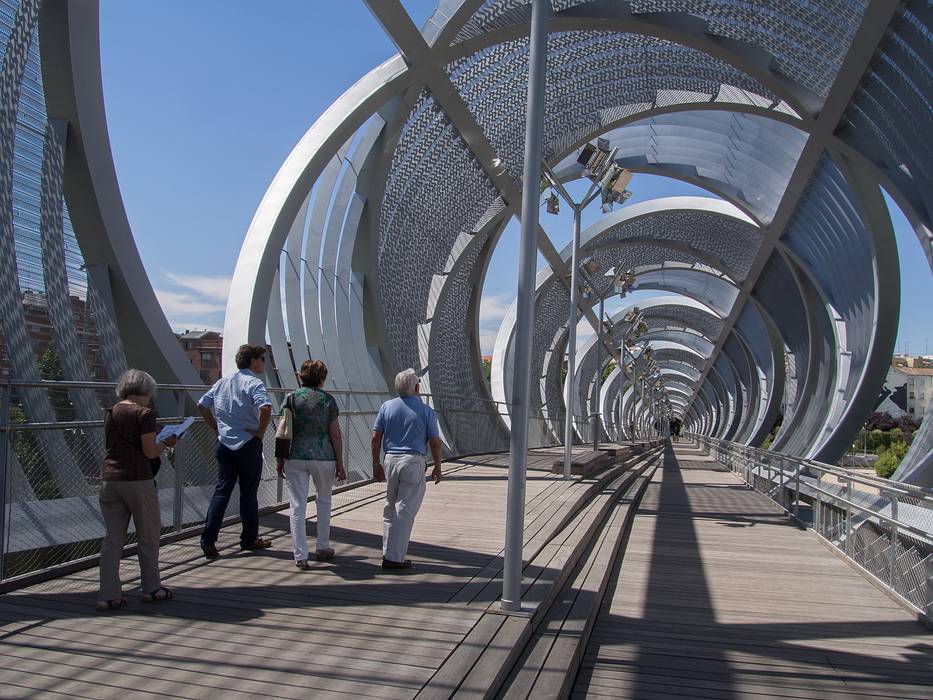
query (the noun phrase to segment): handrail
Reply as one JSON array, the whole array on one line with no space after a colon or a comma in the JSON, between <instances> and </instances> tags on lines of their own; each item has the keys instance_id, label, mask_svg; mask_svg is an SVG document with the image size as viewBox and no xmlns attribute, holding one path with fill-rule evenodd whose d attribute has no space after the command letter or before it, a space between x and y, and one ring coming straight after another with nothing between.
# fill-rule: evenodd
<instances>
[{"instance_id":1,"label":"handrail","mask_svg":"<svg viewBox=\"0 0 933 700\"><path fill-rule=\"evenodd\" d=\"M904 484L873 476L867 476L852 470L791 455L738 444L712 437L690 434L692 438L710 442L719 446L726 445L723 449L730 450L741 449L763 459L772 459L777 458L800 464L808 468L848 479L886 491L897 493L930 502L933 506L933 490L910 484Z\"/></svg>"},{"instance_id":2,"label":"handrail","mask_svg":"<svg viewBox=\"0 0 933 700\"><path fill-rule=\"evenodd\" d=\"M0 392L7 393L14 388L36 388L49 390L62 389L73 389L112 390L117 386L115 382L0 379ZM5 424L0 420L0 432L74 428L90 428L103 426L102 421L62 421L34 423L28 422ZM486 405L500 416L508 416L508 410L513 404L483 397L454 394L421 393L419 396L436 400L464 400ZM376 396L391 398L397 395L390 391L327 389L328 393L335 396ZM206 385L158 384L159 391L205 392L210 388ZM559 411L547 410L543 408L531 408L530 418L545 420L556 420L555 416L563 420L563 413ZM188 416L181 415L158 418L158 424L170 424L178 422ZM274 394L290 393L293 389L278 387L267 387L267 392ZM342 410L340 415L369 415L372 411ZM488 414L490 411L458 408L454 410L460 413L469 413ZM584 425L588 420L588 416L576 414L572 417L576 424ZM435 408L439 413L443 413L443 409Z\"/></svg>"},{"instance_id":3,"label":"handrail","mask_svg":"<svg viewBox=\"0 0 933 700\"><path fill-rule=\"evenodd\" d=\"M0 379L0 387L13 388L79 389L103 390L116 388L116 382L73 381L69 380L36 380ZM366 389L334 389L328 388L327 393L338 396L348 395L355 396L383 396L392 397L396 396L395 392L388 390ZM438 394L421 392L420 396L427 397L449 399L462 399L492 404L511 405L507 402L482 397L454 394ZM201 385L158 383L158 390L166 391L206 392L211 386ZM275 394L292 392L294 388L266 386L266 391Z\"/></svg>"}]
</instances>

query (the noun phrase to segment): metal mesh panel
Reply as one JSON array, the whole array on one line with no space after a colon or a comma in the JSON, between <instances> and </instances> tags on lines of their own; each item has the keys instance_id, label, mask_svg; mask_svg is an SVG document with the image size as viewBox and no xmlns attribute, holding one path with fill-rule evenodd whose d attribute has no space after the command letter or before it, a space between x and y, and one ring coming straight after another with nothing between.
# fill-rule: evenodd
<instances>
[{"instance_id":1,"label":"metal mesh panel","mask_svg":"<svg viewBox=\"0 0 933 700\"><path fill-rule=\"evenodd\" d=\"M630 114L672 104L715 100L725 86L735 86L777 102L765 87L742 72L695 49L651 37L613 32L571 31L550 34L548 38L548 63L543 143L543 157L548 160L572 147L575 143L602 129L619 114L620 107L638 106L624 111ZM446 66L451 78L512 177L517 179L521 176L528 55L528 40L523 38L490 47Z\"/></svg>"},{"instance_id":2,"label":"metal mesh panel","mask_svg":"<svg viewBox=\"0 0 933 700\"><path fill-rule=\"evenodd\" d=\"M3 556L0 560L0 580L66 564L98 555L105 528L98 501L104 440L103 421L76 421L57 423L27 423L16 392L24 390L23 382L0 386L0 416L11 416L9 421L0 420L0 483L7 508L0 530ZM197 418L175 449L164 452L157 481L163 534L178 533L202 526L217 480L216 436L201 418ZM332 503L335 510L381 494L383 486L369 483L372 478L371 435L377 408L390 394L336 391L332 392L341 410L339 419L343 440L343 454L348 477L344 483L336 483ZM507 415L506 407L479 396L425 396L445 407L439 415L446 425L468 432L474 429L477 416ZM270 427L263 439L263 467L258 496L260 509L274 509L287 506L284 481L276 475L274 452L274 429ZM53 406L68 403L69 387L95 393L102 406L113 403L113 385L46 382L29 386ZM562 444L540 411L531 412L529 447L544 447ZM485 434L482 452L508 451L508 432ZM235 488L224 516L229 520L239 515L239 491ZM74 466L69 482L63 483L53 464L66 461ZM175 405L182 404L180 393L192 397L204 391L205 387L176 388ZM269 389L278 404L284 390ZM130 525L127 544L134 544L134 527ZM160 423L178 423L181 417L167 418ZM341 491L339 487L361 485Z\"/></svg>"},{"instance_id":3,"label":"metal mesh panel","mask_svg":"<svg viewBox=\"0 0 933 700\"><path fill-rule=\"evenodd\" d=\"M431 96L424 92L411 113L398 141L385 189L378 238L378 265L382 310L386 326L386 338L397 367L421 367L418 345L419 325L426 320L433 275L443 275L449 255L461 233L470 233L499 194L456 130Z\"/></svg>"},{"instance_id":4,"label":"metal mesh panel","mask_svg":"<svg viewBox=\"0 0 933 700\"><path fill-rule=\"evenodd\" d=\"M706 33L750 43L773 54L775 69L821 95L826 95L842 63L861 20L865 2L858 0L851 2L844 0L760 0L753 2L734 0L634 0L628 4L632 14L651 13L682 13L703 18L706 22ZM530 16L529 0L490 0L482 5L458 32L457 40L461 41L478 36L487 31L527 21ZM586 4L591 0L551 0L555 12Z\"/></svg>"},{"instance_id":5,"label":"metal mesh panel","mask_svg":"<svg viewBox=\"0 0 933 700\"><path fill-rule=\"evenodd\" d=\"M901 3L905 9L899 21L892 26L888 44L863 78L859 92L843 119L842 138L882 167L930 226L930 207L923 203L933 189L933 148L929 139L917 138L917 134L929 134L933 126L933 111L930 104L933 45L929 24L930 5L928 0ZM919 235L929 262L933 263L933 244Z\"/></svg>"}]
</instances>

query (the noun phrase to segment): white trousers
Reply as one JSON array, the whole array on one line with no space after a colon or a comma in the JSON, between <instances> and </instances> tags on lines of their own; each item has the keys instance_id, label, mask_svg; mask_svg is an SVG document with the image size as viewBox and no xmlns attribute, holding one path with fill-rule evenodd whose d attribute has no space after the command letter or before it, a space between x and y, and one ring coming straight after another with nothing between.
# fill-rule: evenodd
<instances>
[{"instance_id":1,"label":"white trousers","mask_svg":"<svg viewBox=\"0 0 933 700\"><path fill-rule=\"evenodd\" d=\"M414 521L425 494L425 459L422 455L404 454L386 454L384 462L387 490L383 516L384 523L383 554L384 558L396 562L404 562Z\"/></svg>"},{"instance_id":2,"label":"white trousers","mask_svg":"<svg viewBox=\"0 0 933 700\"><path fill-rule=\"evenodd\" d=\"M290 525L295 561L308 560L308 547L305 522L309 488L309 481L313 479L316 494L317 528L316 550L321 551L330 547L329 539L332 492L336 466L336 461L302 460L288 459L285 464L284 470L290 507Z\"/></svg>"}]
</instances>

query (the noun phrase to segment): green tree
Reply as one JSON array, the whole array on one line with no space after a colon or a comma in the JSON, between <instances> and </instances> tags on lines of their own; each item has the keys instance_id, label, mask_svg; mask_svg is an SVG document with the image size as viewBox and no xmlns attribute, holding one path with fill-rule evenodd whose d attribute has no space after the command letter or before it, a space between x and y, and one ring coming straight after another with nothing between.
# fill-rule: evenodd
<instances>
[{"instance_id":1,"label":"green tree","mask_svg":"<svg viewBox=\"0 0 933 700\"><path fill-rule=\"evenodd\" d=\"M880 452L879 457L875 464L875 470L877 475L884 478L888 478L895 472L901 461L908 451L908 446L906 442L900 441L893 441L888 448Z\"/></svg>"},{"instance_id":2,"label":"green tree","mask_svg":"<svg viewBox=\"0 0 933 700\"><path fill-rule=\"evenodd\" d=\"M38 361L38 367L41 379L49 381L63 381L65 378L56 345L53 340ZM63 421L74 420L76 415L73 403L70 399L68 389L50 389L48 393L50 402L58 420Z\"/></svg>"}]
</instances>

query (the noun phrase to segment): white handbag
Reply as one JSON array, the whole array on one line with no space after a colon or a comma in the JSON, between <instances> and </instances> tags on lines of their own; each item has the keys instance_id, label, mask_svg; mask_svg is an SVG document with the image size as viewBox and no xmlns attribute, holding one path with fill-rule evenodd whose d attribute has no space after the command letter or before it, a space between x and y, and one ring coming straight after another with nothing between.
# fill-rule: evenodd
<instances>
[{"instance_id":1,"label":"white handbag","mask_svg":"<svg viewBox=\"0 0 933 700\"><path fill-rule=\"evenodd\" d=\"M276 458L288 459L290 452L293 434L293 414L289 406L291 395L288 396L284 404L277 424L275 438L275 454Z\"/></svg>"}]
</instances>

